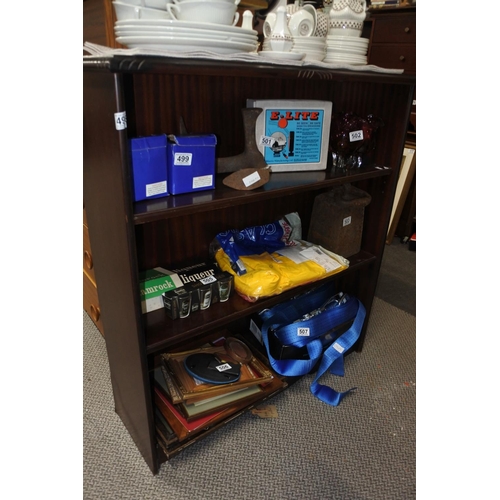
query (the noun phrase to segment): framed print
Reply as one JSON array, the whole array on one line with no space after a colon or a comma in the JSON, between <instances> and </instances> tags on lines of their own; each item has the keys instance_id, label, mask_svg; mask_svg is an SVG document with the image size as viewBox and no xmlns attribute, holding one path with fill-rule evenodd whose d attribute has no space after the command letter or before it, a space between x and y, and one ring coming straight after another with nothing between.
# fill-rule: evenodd
<instances>
[{"instance_id":1,"label":"framed print","mask_svg":"<svg viewBox=\"0 0 500 500\"><path fill-rule=\"evenodd\" d=\"M327 160L332 109L332 102L313 100L269 100L247 99L247 107L257 107L263 110L256 120L255 135L258 148L272 172L326 170Z\"/></svg>"},{"instance_id":2,"label":"framed print","mask_svg":"<svg viewBox=\"0 0 500 500\"><path fill-rule=\"evenodd\" d=\"M387 244L391 243L404 206L416 169L416 150L415 146L407 144L404 149L402 159L393 205L391 213L389 225L386 242Z\"/></svg>"}]
</instances>

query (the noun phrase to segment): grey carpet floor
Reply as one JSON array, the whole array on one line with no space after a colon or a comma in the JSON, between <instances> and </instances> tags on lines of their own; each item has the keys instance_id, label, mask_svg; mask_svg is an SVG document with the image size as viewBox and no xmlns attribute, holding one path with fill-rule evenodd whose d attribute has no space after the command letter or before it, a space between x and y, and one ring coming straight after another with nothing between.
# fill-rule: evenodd
<instances>
[{"instance_id":1,"label":"grey carpet floor","mask_svg":"<svg viewBox=\"0 0 500 500\"><path fill-rule=\"evenodd\" d=\"M375 295L385 301L415 316L416 316L416 252L408 250L408 244L401 244L399 237L395 237L390 245L385 246L383 258Z\"/></svg>"},{"instance_id":2,"label":"grey carpet floor","mask_svg":"<svg viewBox=\"0 0 500 500\"><path fill-rule=\"evenodd\" d=\"M342 391L356 385L358 389L336 408L330 407L313 397L309 390L313 376L307 376L286 391L269 401L277 407L278 418L262 419L249 413L231 422L205 439L191 446L162 466L158 475L153 476L117 415L115 415L104 339L84 312L84 363L83 490L85 499L123 499L208 500L225 498L251 500L337 499L348 500L403 500L416 498L416 317L376 297L374 304L363 353L352 353L346 360L346 375L343 379L325 374L320 381Z\"/></svg>"}]
</instances>

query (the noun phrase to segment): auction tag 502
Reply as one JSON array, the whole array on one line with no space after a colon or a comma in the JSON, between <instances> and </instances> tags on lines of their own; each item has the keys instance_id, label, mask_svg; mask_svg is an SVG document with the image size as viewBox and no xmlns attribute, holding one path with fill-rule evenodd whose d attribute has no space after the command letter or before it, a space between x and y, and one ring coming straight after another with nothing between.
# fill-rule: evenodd
<instances>
[{"instance_id":1,"label":"auction tag 502","mask_svg":"<svg viewBox=\"0 0 500 500\"><path fill-rule=\"evenodd\" d=\"M349 138L350 142L359 141L359 140L363 140L363 131L361 130L357 130L359 131L353 131L349 133Z\"/></svg>"}]
</instances>

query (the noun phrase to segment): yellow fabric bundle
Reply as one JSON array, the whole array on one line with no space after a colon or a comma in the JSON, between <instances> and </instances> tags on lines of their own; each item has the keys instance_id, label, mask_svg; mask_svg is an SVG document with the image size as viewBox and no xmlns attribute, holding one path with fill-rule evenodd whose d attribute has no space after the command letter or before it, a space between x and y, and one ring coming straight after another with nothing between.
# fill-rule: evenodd
<instances>
[{"instance_id":1,"label":"yellow fabric bundle","mask_svg":"<svg viewBox=\"0 0 500 500\"><path fill-rule=\"evenodd\" d=\"M219 248L215 254L215 259L222 270L231 273L234 277L235 291L248 301L254 302L260 298L279 294L286 290L311 282L316 281L344 270L350 265L348 260L321 247L302 240L296 240L297 245L286 247L270 254L266 252L259 255L241 255L239 259L246 269L246 274L239 275L232 269L230 259L223 249Z\"/></svg>"}]
</instances>

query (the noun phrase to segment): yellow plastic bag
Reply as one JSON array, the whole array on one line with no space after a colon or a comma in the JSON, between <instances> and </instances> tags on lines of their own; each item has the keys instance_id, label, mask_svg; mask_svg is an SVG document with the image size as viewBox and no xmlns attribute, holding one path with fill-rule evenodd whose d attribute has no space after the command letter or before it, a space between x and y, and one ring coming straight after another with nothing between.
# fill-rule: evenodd
<instances>
[{"instance_id":1,"label":"yellow plastic bag","mask_svg":"<svg viewBox=\"0 0 500 500\"><path fill-rule=\"evenodd\" d=\"M215 254L215 259L222 270L231 273L234 277L235 291L248 301L254 302L260 298L267 297L279 294L286 290L327 277L346 269L349 265L349 261L343 257L333 253L322 247L303 240L295 240L295 245L285 247L272 253L265 252L259 255L240 255L239 259L246 270L246 274L238 275L232 268L230 259L223 249L219 248Z\"/></svg>"}]
</instances>

